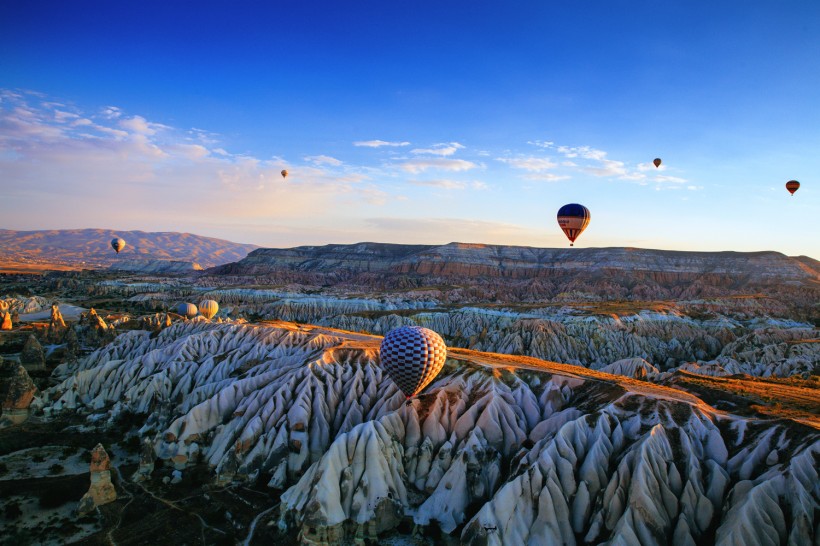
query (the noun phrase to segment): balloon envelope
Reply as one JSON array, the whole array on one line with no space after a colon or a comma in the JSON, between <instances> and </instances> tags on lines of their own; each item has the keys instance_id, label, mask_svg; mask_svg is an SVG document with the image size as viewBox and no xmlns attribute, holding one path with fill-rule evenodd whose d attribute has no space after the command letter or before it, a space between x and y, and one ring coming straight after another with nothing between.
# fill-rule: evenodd
<instances>
[{"instance_id":1,"label":"balloon envelope","mask_svg":"<svg viewBox=\"0 0 820 546\"><path fill-rule=\"evenodd\" d=\"M445 362L447 352L446 345L440 336L432 330L418 326L404 326L390 331L384 338L380 347L380 355L381 367L408 398L414 396L424 389L439 373Z\"/></svg>"},{"instance_id":2,"label":"balloon envelope","mask_svg":"<svg viewBox=\"0 0 820 546\"><path fill-rule=\"evenodd\" d=\"M582 205L578 204L567 204L560 208L557 215L557 220L559 225L573 246L575 240L586 228L589 224L591 219L590 211Z\"/></svg>"},{"instance_id":3,"label":"balloon envelope","mask_svg":"<svg viewBox=\"0 0 820 546\"><path fill-rule=\"evenodd\" d=\"M218 303L213 300L203 300L199 305L199 311L205 318L210 319L218 312L219 308Z\"/></svg>"},{"instance_id":4,"label":"balloon envelope","mask_svg":"<svg viewBox=\"0 0 820 546\"><path fill-rule=\"evenodd\" d=\"M190 319L196 316L198 312L197 306L191 303L180 303L177 307L177 313Z\"/></svg>"},{"instance_id":5,"label":"balloon envelope","mask_svg":"<svg viewBox=\"0 0 820 546\"><path fill-rule=\"evenodd\" d=\"M654 166L657 168L661 165L662 161L660 158L655 158L653 161Z\"/></svg>"},{"instance_id":6,"label":"balloon envelope","mask_svg":"<svg viewBox=\"0 0 820 546\"><path fill-rule=\"evenodd\" d=\"M792 196L799 189L800 185L799 181L794 180L790 180L790 181L786 183L786 188L790 193Z\"/></svg>"},{"instance_id":7,"label":"balloon envelope","mask_svg":"<svg viewBox=\"0 0 820 546\"><path fill-rule=\"evenodd\" d=\"M112 239L111 244L112 247L118 254L126 245L125 241L121 238L116 238Z\"/></svg>"},{"instance_id":8,"label":"balloon envelope","mask_svg":"<svg viewBox=\"0 0 820 546\"><path fill-rule=\"evenodd\" d=\"M287 177L289 173L288 172L287 170L282 170L281 173L282 177L285 178Z\"/></svg>"}]
</instances>

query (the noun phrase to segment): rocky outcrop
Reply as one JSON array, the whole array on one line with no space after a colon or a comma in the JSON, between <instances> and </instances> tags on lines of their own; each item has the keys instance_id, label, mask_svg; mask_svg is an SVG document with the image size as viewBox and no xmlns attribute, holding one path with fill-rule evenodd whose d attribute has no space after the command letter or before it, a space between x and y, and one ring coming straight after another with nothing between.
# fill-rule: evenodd
<instances>
[{"instance_id":1,"label":"rocky outcrop","mask_svg":"<svg viewBox=\"0 0 820 546\"><path fill-rule=\"evenodd\" d=\"M45 355L42 346L34 335L29 335L23 347L20 357L21 364L29 371L42 371L46 369L45 364Z\"/></svg>"},{"instance_id":2,"label":"rocky outcrop","mask_svg":"<svg viewBox=\"0 0 820 546\"><path fill-rule=\"evenodd\" d=\"M135 482L140 482L149 480L154 469L155 463L155 455L153 442L148 438L144 438L140 451L139 467L136 472L132 475L131 480Z\"/></svg>"},{"instance_id":3,"label":"rocky outcrop","mask_svg":"<svg viewBox=\"0 0 820 546\"><path fill-rule=\"evenodd\" d=\"M20 363L0 358L0 407L2 415L0 419L0 426L19 423L27 419L29 406L37 392L37 388L25 369Z\"/></svg>"},{"instance_id":4,"label":"rocky outcrop","mask_svg":"<svg viewBox=\"0 0 820 546\"><path fill-rule=\"evenodd\" d=\"M599 368L600 371L612 374L635 378L636 379L647 379L656 376L660 371L642 358L632 358L619 360L603 367Z\"/></svg>"},{"instance_id":5,"label":"rocky outcrop","mask_svg":"<svg viewBox=\"0 0 820 546\"><path fill-rule=\"evenodd\" d=\"M13 326L11 318L11 314L7 312L3 312L5 313L0 313L0 330L12 330Z\"/></svg>"},{"instance_id":6,"label":"rocky outcrop","mask_svg":"<svg viewBox=\"0 0 820 546\"><path fill-rule=\"evenodd\" d=\"M45 337L50 341L54 343L62 341L67 329L66 325L57 303L53 303L51 309L51 314L48 329Z\"/></svg>"},{"instance_id":7,"label":"rocky outcrop","mask_svg":"<svg viewBox=\"0 0 820 546\"><path fill-rule=\"evenodd\" d=\"M78 508L78 514L82 516L94 511L97 507L114 501L117 497L117 493L111 480L110 463L109 457L102 444L97 444L91 453L90 473L91 479L91 484L89 490L81 499Z\"/></svg>"},{"instance_id":8,"label":"rocky outcrop","mask_svg":"<svg viewBox=\"0 0 820 546\"><path fill-rule=\"evenodd\" d=\"M178 322L154 336L144 331L128 331L74 366L66 380L43 396L47 411L96 411L103 417L125 410L149 415L142 431L157 431L151 438L155 454L179 470L200 457L223 483L269 477L269 486L281 490L280 527L299 531L306 541L370 540L410 517L419 528L435 526L469 544L619 542L688 544L736 541L748 533L749 516L767 514L761 529L806 545L817 540L813 516L820 507L820 492L811 464L820 449L820 426L808 416L803 420L749 418L715 410L690 393L630 378L532 359L452 349L442 372L424 393L408 403L377 364L378 337L283 323L272 326Z\"/></svg>"},{"instance_id":9,"label":"rocky outcrop","mask_svg":"<svg viewBox=\"0 0 820 546\"><path fill-rule=\"evenodd\" d=\"M198 263L187 261L159 260L146 260L130 259L115 262L108 269L112 271L125 271L146 274L188 274L204 269Z\"/></svg>"}]
</instances>

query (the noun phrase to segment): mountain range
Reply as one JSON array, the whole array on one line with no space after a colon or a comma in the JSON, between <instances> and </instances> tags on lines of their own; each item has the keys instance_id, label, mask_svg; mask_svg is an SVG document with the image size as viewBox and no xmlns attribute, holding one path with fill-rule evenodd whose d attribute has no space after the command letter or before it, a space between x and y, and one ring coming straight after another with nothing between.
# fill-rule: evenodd
<instances>
[{"instance_id":1,"label":"mountain range","mask_svg":"<svg viewBox=\"0 0 820 546\"><path fill-rule=\"evenodd\" d=\"M107 267L122 260L147 259L195 262L206 268L240 260L258 246L250 244L243 244L188 233L166 232L120 231L108 229L82 229L19 231L0 229L0 262L35 266L39 264L62 266L56 268L94 268ZM110 246L110 241L117 236L126 240L126 248L117 255Z\"/></svg>"}]
</instances>

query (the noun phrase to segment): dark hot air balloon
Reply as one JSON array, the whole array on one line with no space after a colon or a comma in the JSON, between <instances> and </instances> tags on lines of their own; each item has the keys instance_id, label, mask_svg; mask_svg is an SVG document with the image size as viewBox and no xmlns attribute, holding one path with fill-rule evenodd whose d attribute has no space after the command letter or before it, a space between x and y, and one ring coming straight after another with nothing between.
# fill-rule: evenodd
<instances>
[{"instance_id":1,"label":"dark hot air balloon","mask_svg":"<svg viewBox=\"0 0 820 546\"><path fill-rule=\"evenodd\" d=\"M446 345L440 336L432 330L418 326L404 326L391 330L384 338L380 347L380 354L381 366L408 399L416 395L426 387L436 376L440 371L446 359L447 351Z\"/></svg>"},{"instance_id":2,"label":"dark hot air balloon","mask_svg":"<svg viewBox=\"0 0 820 546\"><path fill-rule=\"evenodd\" d=\"M117 255L121 250L123 250L126 245L126 242L121 238L117 237L117 238L112 239L111 244L112 248L116 251Z\"/></svg>"},{"instance_id":3,"label":"dark hot air balloon","mask_svg":"<svg viewBox=\"0 0 820 546\"><path fill-rule=\"evenodd\" d=\"M288 174L289 174L288 170L282 170L281 173L281 177L282 175L283 179L287 178Z\"/></svg>"},{"instance_id":4,"label":"dark hot air balloon","mask_svg":"<svg viewBox=\"0 0 820 546\"><path fill-rule=\"evenodd\" d=\"M662 161L660 158L655 158L653 161L654 166L657 168L661 165Z\"/></svg>"},{"instance_id":5,"label":"dark hot air balloon","mask_svg":"<svg viewBox=\"0 0 820 546\"><path fill-rule=\"evenodd\" d=\"M795 180L791 180L786 183L786 188L790 193L793 196L795 192L799 189L800 185L801 184L797 181Z\"/></svg>"},{"instance_id":6,"label":"dark hot air balloon","mask_svg":"<svg viewBox=\"0 0 820 546\"><path fill-rule=\"evenodd\" d=\"M177 313L180 315L190 319L196 316L198 312L197 306L191 303L180 303L177 307Z\"/></svg>"},{"instance_id":7,"label":"dark hot air balloon","mask_svg":"<svg viewBox=\"0 0 820 546\"><path fill-rule=\"evenodd\" d=\"M579 235L583 232L590 222L591 218L590 211L582 205L578 204L567 204L560 208L557 215L557 220L561 228L571 242L570 246L574 246L574 242Z\"/></svg>"},{"instance_id":8,"label":"dark hot air balloon","mask_svg":"<svg viewBox=\"0 0 820 546\"><path fill-rule=\"evenodd\" d=\"M219 306L217 302L213 300L203 300L199 305L199 311L205 318L210 319L218 312Z\"/></svg>"}]
</instances>

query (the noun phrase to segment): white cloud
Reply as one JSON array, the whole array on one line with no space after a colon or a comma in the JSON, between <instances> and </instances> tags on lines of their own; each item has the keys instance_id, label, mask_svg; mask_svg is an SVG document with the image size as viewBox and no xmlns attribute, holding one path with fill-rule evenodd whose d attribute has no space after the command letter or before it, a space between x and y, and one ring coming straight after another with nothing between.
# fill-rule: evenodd
<instances>
[{"instance_id":1,"label":"white cloud","mask_svg":"<svg viewBox=\"0 0 820 546\"><path fill-rule=\"evenodd\" d=\"M450 156L456 153L457 150L465 148L464 146L457 142L450 143L445 143L435 144L430 148L420 148L411 150L411 153L416 154L421 154L443 156Z\"/></svg>"},{"instance_id":2,"label":"white cloud","mask_svg":"<svg viewBox=\"0 0 820 546\"><path fill-rule=\"evenodd\" d=\"M123 114L119 108L112 106L108 106L101 110L102 115L109 119L112 119L120 117Z\"/></svg>"},{"instance_id":3,"label":"white cloud","mask_svg":"<svg viewBox=\"0 0 820 546\"><path fill-rule=\"evenodd\" d=\"M458 172L470 170L477 167L478 165L470 161L459 159L428 158L424 159L415 159L399 164L400 169L413 174L417 174L425 171L429 169Z\"/></svg>"},{"instance_id":4,"label":"white cloud","mask_svg":"<svg viewBox=\"0 0 820 546\"><path fill-rule=\"evenodd\" d=\"M406 146L410 145L410 142L402 141L390 142L392 141L374 140L370 140L368 141L357 141L353 143L354 146L361 147L367 147L376 148L385 146L394 147L399 147Z\"/></svg>"},{"instance_id":5,"label":"white cloud","mask_svg":"<svg viewBox=\"0 0 820 546\"><path fill-rule=\"evenodd\" d=\"M131 132L143 135L155 135L159 130L168 129L168 127L162 124L149 122L144 118L140 116L135 116L131 118L123 119L119 122L120 127L131 131Z\"/></svg>"},{"instance_id":6,"label":"white cloud","mask_svg":"<svg viewBox=\"0 0 820 546\"><path fill-rule=\"evenodd\" d=\"M408 183L413 185L435 187L450 190L454 189L459 190L466 188L466 183L458 181L446 179L437 179L433 180L408 180Z\"/></svg>"},{"instance_id":7,"label":"white cloud","mask_svg":"<svg viewBox=\"0 0 820 546\"><path fill-rule=\"evenodd\" d=\"M571 177L567 175L559 175L552 173L539 173L537 174L524 174L521 178L528 180L536 181L540 181L555 182L563 180L570 179Z\"/></svg>"},{"instance_id":8,"label":"white cloud","mask_svg":"<svg viewBox=\"0 0 820 546\"><path fill-rule=\"evenodd\" d=\"M527 144L528 144L536 146L543 148L550 148L554 147L554 142L550 141L534 140L536 141L528 141Z\"/></svg>"},{"instance_id":9,"label":"white cloud","mask_svg":"<svg viewBox=\"0 0 820 546\"><path fill-rule=\"evenodd\" d=\"M304 159L309 162L313 163L317 165L322 165L339 166L343 164L342 161L330 156L324 155L318 155L314 156L306 156Z\"/></svg>"},{"instance_id":10,"label":"white cloud","mask_svg":"<svg viewBox=\"0 0 820 546\"><path fill-rule=\"evenodd\" d=\"M514 168L525 170L532 172L539 172L555 168L557 164L550 160L545 158L529 157L521 157L519 158L499 158L496 160L507 164Z\"/></svg>"},{"instance_id":11,"label":"white cloud","mask_svg":"<svg viewBox=\"0 0 820 546\"><path fill-rule=\"evenodd\" d=\"M605 159L607 153L601 150L586 146L571 147L567 146L557 146L557 151L568 158L580 158L600 161Z\"/></svg>"}]
</instances>

